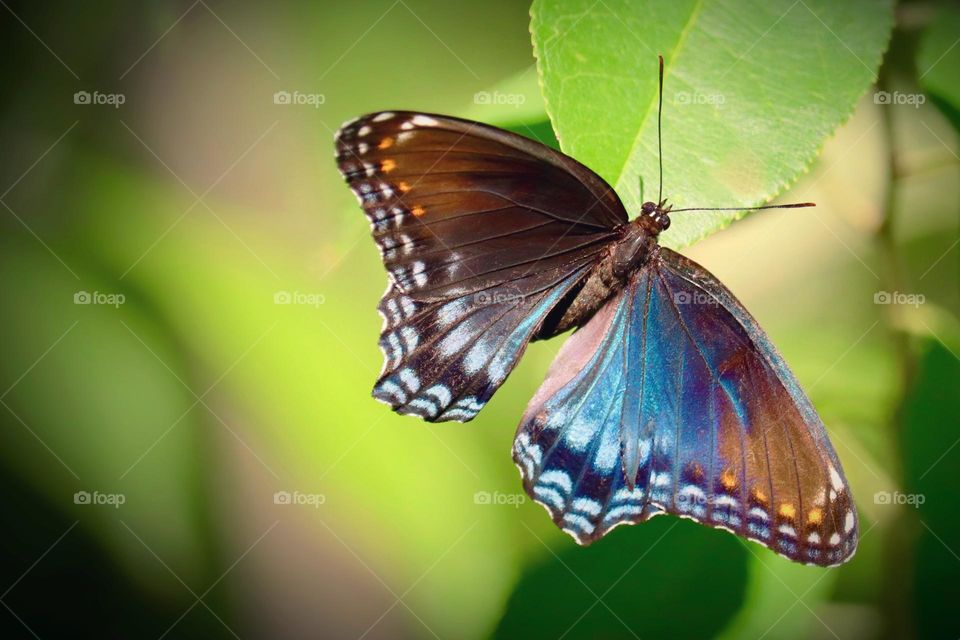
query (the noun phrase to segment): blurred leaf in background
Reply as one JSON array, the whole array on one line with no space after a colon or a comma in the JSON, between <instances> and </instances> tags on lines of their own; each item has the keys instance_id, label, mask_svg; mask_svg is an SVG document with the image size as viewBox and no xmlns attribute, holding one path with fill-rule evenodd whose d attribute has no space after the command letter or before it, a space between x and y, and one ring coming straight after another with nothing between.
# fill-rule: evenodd
<instances>
[{"instance_id":1,"label":"blurred leaf in background","mask_svg":"<svg viewBox=\"0 0 960 640\"><path fill-rule=\"evenodd\" d=\"M903 441L906 475L904 492L882 496L885 501L910 509L910 519L915 540L915 570L909 578L913 584L914 627L918 637L953 637L960 634L960 623L956 615L956 592L942 586L960 582L960 537L956 525L956 505L960 503L960 452L957 445L960 439L957 417L960 413L960 396L957 392L960 379L960 364L955 351L945 344L935 340L924 343L925 353L920 361L917 379L905 406Z\"/></svg>"},{"instance_id":2,"label":"blurred leaf in background","mask_svg":"<svg viewBox=\"0 0 960 640\"><path fill-rule=\"evenodd\" d=\"M956 81L960 74L960 51L956 50L956 38L960 28L960 9L950 3L931 9L937 13L923 34L917 57L918 80L925 91L945 113L955 126L960 127L960 84Z\"/></svg>"},{"instance_id":3,"label":"blurred leaf in background","mask_svg":"<svg viewBox=\"0 0 960 640\"><path fill-rule=\"evenodd\" d=\"M656 518L628 536L620 536L584 549L569 547L558 554L553 552L537 566L530 568L516 588L495 636L499 638L633 638L640 632L651 637L712 637L721 630L743 603L746 583L746 550L737 540L718 531L704 532L698 525L670 518ZM662 615L681 602L697 603L677 616Z\"/></svg>"}]
</instances>

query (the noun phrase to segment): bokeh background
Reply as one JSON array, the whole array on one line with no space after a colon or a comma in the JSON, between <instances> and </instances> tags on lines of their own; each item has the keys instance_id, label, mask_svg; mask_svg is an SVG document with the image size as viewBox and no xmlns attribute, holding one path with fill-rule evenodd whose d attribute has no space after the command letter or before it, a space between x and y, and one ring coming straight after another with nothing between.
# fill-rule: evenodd
<instances>
[{"instance_id":1,"label":"bokeh background","mask_svg":"<svg viewBox=\"0 0 960 640\"><path fill-rule=\"evenodd\" d=\"M816 216L785 210L754 215L686 250L727 284L759 319L797 374L829 428L861 509L862 543L853 561L831 571L798 566L732 536L668 517L620 529L589 549L580 549L523 495L509 452L516 423L560 343L534 344L513 376L473 423L432 425L394 415L368 395L380 365L376 305L385 278L363 217L334 168L332 135L342 121L368 111L401 107L473 117L553 140L538 91L525 3L510 0L468 3L410 0L374 2L1 2L0 303L0 489L1 495L0 627L3 637L537 638L656 637L787 638L958 637L960 589L960 247L960 168L956 128L960 123L960 17L947 4L911 3L897 7L897 25L877 82L785 200L817 201ZM878 90L915 96L910 102L885 103Z\"/></svg>"}]
</instances>

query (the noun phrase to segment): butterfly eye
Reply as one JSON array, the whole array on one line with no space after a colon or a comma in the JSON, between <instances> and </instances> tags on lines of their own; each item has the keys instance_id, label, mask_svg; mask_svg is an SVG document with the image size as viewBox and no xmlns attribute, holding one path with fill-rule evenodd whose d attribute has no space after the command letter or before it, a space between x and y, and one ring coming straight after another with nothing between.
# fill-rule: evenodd
<instances>
[{"instance_id":1,"label":"butterfly eye","mask_svg":"<svg viewBox=\"0 0 960 640\"><path fill-rule=\"evenodd\" d=\"M668 215L664 215L659 216L658 221L662 231L666 231L670 227L671 221Z\"/></svg>"},{"instance_id":2,"label":"butterfly eye","mask_svg":"<svg viewBox=\"0 0 960 640\"><path fill-rule=\"evenodd\" d=\"M641 209L642 213L648 215L653 213L657 209L657 205L652 202L648 201L643 203Z\"/></svg>"}]
</instances>

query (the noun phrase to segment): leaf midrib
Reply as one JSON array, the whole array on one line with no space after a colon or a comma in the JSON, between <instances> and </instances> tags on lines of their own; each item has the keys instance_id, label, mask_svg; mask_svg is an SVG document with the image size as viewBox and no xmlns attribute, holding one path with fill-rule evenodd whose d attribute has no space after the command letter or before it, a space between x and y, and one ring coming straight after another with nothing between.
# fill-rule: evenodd
<instances>
[{"instance_id":1,"label":"leaf midrib","mask_svg":"<svg viewBox=\"0 0 960 640\"><path fill-rule=\"evenodd\" d=\"M641 120L632 144L624 157L623 162L616 178L615 191L621 192L623 177L631 159L637 151L642 139L642 135L658 102L659 92L654 91L646 112ZM703 4L703 0L698 0L682 30L674 48L670 60L665 62L664 76L675 66L679 53L682 49L695 22L701 11Z\"/></svg>"}]
</instances>

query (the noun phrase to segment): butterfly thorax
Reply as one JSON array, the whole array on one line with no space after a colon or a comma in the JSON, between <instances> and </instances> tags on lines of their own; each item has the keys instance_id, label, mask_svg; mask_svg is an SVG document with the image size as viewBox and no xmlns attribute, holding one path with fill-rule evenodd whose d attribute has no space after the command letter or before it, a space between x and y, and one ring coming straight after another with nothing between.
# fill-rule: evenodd
<instances>
[{"instance_id":1,"label":"butterfly thorax","mask_svg":"<svg viewBox=\"0 0 960 640\"><path fill-rule=\"evenodd\" d=\"M656 239L665 226L662 218L644 214L616 229L620 236L607 250L585 278L583 286L577 291L557 322L546 322L535 338L544 339L558 335L572 328L583 326L608 300L622 290L632 275L655 257L658 244Z\"/></svg>"}]
</instances>

